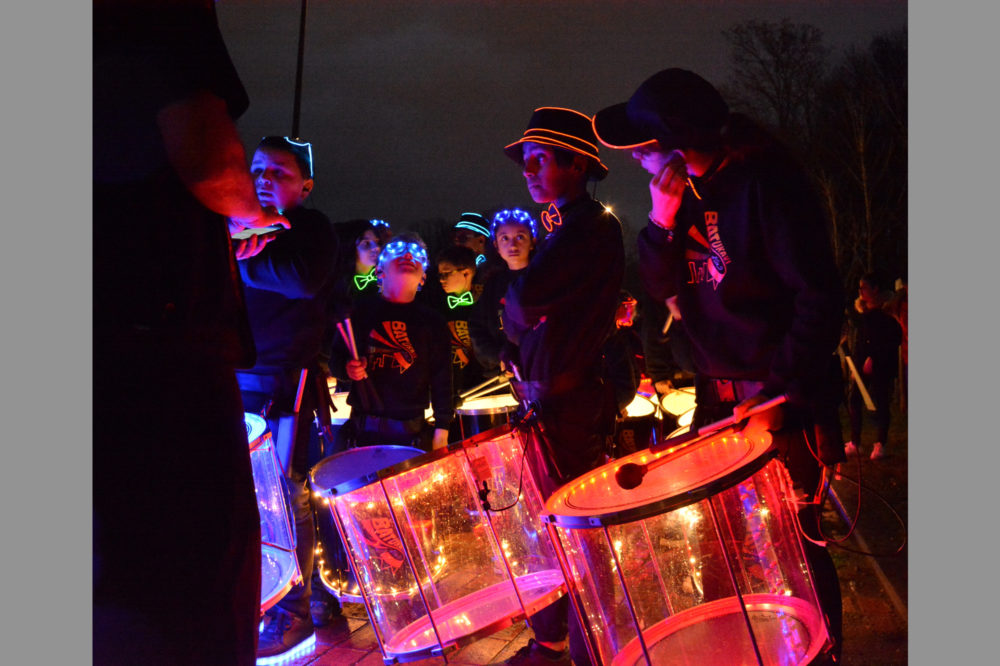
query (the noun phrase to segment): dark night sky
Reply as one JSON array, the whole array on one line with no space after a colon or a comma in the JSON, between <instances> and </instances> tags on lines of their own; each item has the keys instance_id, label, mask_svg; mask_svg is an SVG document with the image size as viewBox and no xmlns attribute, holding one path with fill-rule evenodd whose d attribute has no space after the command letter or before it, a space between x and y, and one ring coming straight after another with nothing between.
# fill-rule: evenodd
<instances>
[{"instance_id":1,"label":"dark night sky","mask_svg":"<svg viewBox=\"0 0 1000 666\"><path fill-rule=\"evenodd\" d=\"M534 107L546 105L571 107L589 114L625 99L649 74L674 65L696 71L720 86L728 74L728 48L720 31L748 18L812 23L823 30L825 44L836 51L852 45L864 48L875 34L907 26L907 4L900 0L817 2L586 0L485 1L311 0L308 5L300 134L314 143L317 182L312 203L335 220L363 217L383 217L399 230L412 222L432 218L456 220L461 211L532 205L517 168L500 149L520 136ZM300 0L223 0L216 5L225 39L252 102L238 124L249 150L263 134L291 133ZM623 220L644 222L648 206L643 174L623 153L601 151L612 173L598 186L597 197L613 206Z\"/></svg>"}]
</instances>

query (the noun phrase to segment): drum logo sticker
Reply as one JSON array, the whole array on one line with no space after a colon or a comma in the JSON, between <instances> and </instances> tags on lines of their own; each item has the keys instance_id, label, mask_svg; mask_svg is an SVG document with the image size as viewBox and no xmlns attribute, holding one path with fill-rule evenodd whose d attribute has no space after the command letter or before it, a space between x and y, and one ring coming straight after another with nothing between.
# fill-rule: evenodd
<instances>
[{"instance_id":1,"label":"drum logo sticker","mask_svg":"<svg viewBox=\"0 0 1000 666\"><path fill-rule=\"evenodd\" d=\"M714 211L706 211L704 215L707 234L707 239L693 224L688 231L688 237L693 242L694 248L689 244L685 252L690 274L688 284L711 283L715 290L724 278L731 260L722 242L718 228L718 213Z\"/></svg>"},{"instance_id":2,"label":"drum logo sticker","mask_svg":"<svg viewBox=\"0 0 1000 666\"><path fill-rule=\"evenodd\" d=\"M392 521L388 518L372 518L360 520L363 541L375 550L374 558L390 568L394 575L404 563L403 547L393 527Z\"/></svg>"},{"instance_id":3,"label":"drum logo sticker","mask_svg":"<svg viewBox=\"0 0 1000 666\"><path fill-rule=\"evenodd\" d=\"M381 323L381 331L377 327L371 331L369 338L369 367L376 368L396 368L402 374L413 365L417 356L416 351L408 336L405 321L386 321Z\"/></svg>"},{"instance_id":4,"label":"drum logo sticker","mask_svg":"<svg viewBox=\"0 0 1000 666\"><path fill-rule=\"evenodd\" d=\"M464 368L469 364L471 357L471 338L468 326L468 321L460 320L448 321L448 324L451 334L452 364L460 368Z\"/></svg>"}]
</instances>

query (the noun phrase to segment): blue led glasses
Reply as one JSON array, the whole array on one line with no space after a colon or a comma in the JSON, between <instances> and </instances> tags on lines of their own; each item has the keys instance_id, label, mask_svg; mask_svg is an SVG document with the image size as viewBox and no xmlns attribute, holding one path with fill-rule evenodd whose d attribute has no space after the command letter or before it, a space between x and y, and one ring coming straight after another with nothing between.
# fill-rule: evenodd
<instances>
[{"instance_id":1,"label":"blue led glasses","mask_svg":"<svg viewBox=\"0 0 1000 666\"><path fill-rule=\"evenodd\" d=\"M537 239L538 235L537 224L531 214L519 208L501 210L494 215L490 230L491 237L495 239L496 227L506 224L519 224L529 228L533 238Z\"/></svg>"},{"instance_id":2,"label":"blue led glasses","mask_svg":"<svg viewBox=\"0 0 1000 666\"><path fill-rule=\"evenodd\" d=\"M421 264L425 272L428 267L428 258L427 251L419 244L415 242L407 242L403 240L397 240L389 243L384 247L379 257L379 265L380 267L387 263L408 253L412 256L413 259Z\"/></svg>"},{"instance_id":3,"label":"blue led glasses","mask_svg":"<svg viewBox=\"0 0 1000 666\"><path fill-rule=\"evenodd\" d=\"M372 219L368 222L374 227L383 226L387 228L391 228L390 227L389 223L384 220L380 219Z\"/></svg>"}]
</instances>

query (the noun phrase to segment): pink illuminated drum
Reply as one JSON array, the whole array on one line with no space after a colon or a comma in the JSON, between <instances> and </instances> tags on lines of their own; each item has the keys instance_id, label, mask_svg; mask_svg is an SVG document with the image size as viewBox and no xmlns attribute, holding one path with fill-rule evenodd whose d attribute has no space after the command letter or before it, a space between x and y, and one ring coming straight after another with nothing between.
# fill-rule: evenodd
<instances>
[{"instance_id":1,"label":"pink illuminated drum","mask_svg":"<svg viewBox=\"0 0 1000 666\"><path fill-rule=\"evenodd\" d=\"M524 435L505 426L348 482L329 484L314 470L312 482L326 500L347 549L356 580L386 663L413 661L439 655L517 622L566 593L562 573L548 540L540 535L541 498L527 469L522 463Z\"/></svg>"},{"instance_id":2,"label":"pink illuminated drum","mask_svg":"<svg viewBox=\"0 0 1000 666\"><path fill-rule=\"evenodd\" d=\"M828 635L789 502L793 497L787 471L774 457L774 449L727 432L657 457L638 486L628 491L616 485L615 472L623 463L650 464L648 452L642 451L596 469L560 488L547 502L543 516L558 551L596 663L668 665L807 664L828 647Z\"/></svg>"},{"instance_id":3,"label":"pink illuminated drum","mask_svg":"<svg viewBox=\"0 0 1000 666\"><path fill-rule=\"evenodd\" d=\"M627 455L641 449L649 448L651 442L651 438L658 419L655 404L644 396L637 394L630 404L626 407L625 417L617 420L615 433L616 457Z\"/></svg>"},{"instance_id":4,"label":"pink illuminated drum","mask_svg":"<svg viewBox=\"0 0 1000 666\"><path fill-rule=\"evenodd\" d=\"M279 601L301 578L295 551L296 545L290 508L282 481L282 476L266 420L252 413L245 413L245 423L249 441L251 465L260 517L262 560L261 609L262 613Z\"/></svg>"},{"instance_id":5,"label":"pink illuminated drum","mask_svg":"<svg viewBox=\"0 0 1000 666\"><path fill-rule=\"evenodd\" d=\"M332 455L315 464L310 474L311 490L317 497L322 498L324 489L328 490L359 479L368 478L375 481L377 472L424 453L422 449L402 446L370 446L350 449ZM341 602L362 603L361 592L346 557L340 536L330 511L316 511L317 533L317 562L322 584Z\"/></svg>"},{"instance_id":6,"label":"pink illuminated drum","mask_svg":"<svg viewBox=\"0 0 1000 666\"><path fill-rule=\"evenodd\" d=\"M461 439L465 439L490 429L510 423L510 417L517 408L519 403L510 392L465 400L456 410L456 419L459 424Z\"/></svg>"}]
</instances>

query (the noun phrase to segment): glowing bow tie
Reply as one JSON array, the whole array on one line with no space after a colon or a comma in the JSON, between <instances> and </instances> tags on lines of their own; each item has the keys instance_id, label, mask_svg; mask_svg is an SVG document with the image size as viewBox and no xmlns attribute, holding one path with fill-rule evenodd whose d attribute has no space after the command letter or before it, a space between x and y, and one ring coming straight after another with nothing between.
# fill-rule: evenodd
<instances>
[{"instance_id":1,"label":"glowing bow tie","mask_svg":"<svg viewBox=\"0 0 1000 666\"><path fill-rule=\"evenodd\" d=\"M447 301L449 308L453 309L461 305L473 305L474 301L472 291L467 291L458 296L456 296L449 294L447 297Z\"/></svg>"},{"instance_id":2,"label":"glowing bow tie","mask_svg":"<svg viewBox=\"0 0 1000 666\"><path fill-rule=\"evenodd\" d=\"M356 274L354 277L354 282L358 290L362 291L371 283L376 281L377 279L375 275L375 270L374 268L365 274Z\"/></svg>"},{"instance_id":3,"label":"glowing bow tie","mask_svg":"<svg viewBox=\"0 0 1000 666\"><path fill-rule=\"evenodd\" d=\"M550 203L549 207L544 211L541 214L540 218L547 232L552 232L553 228L562 224L561 215L558 208L554 203Z\"/></svg>"}]
</instances>

